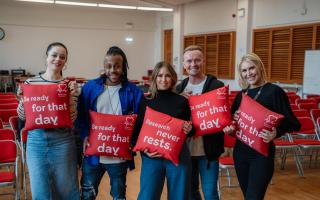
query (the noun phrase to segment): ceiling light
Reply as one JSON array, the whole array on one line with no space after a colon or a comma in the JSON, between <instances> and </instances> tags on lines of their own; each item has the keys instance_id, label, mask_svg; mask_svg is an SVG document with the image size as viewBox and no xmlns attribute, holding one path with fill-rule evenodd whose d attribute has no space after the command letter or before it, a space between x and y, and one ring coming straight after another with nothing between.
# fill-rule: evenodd
<instances>
[{"instance_id":1,"label":"ceiling light","mask_svg":"<svg viewBox=\"0 0 320 200\"><path fill-rule=\"evenodd\" d=\"M170 12L174 10L171 8L163 8L149 7L137 7L138 10L142 10L155 11L169 11Z\"/></svg>"},{"instance_id":2,"label":"ceiling light","mask_svg":"<svg viewBox=\"0 0 320 200\"><path fill-rule=\"evenodd\" d=\"M56 4L70 5L85 6L97 7L99 5L96 3L85 3L79 2L63 1L55 1Z\"/></svg>"},{"instance_id":3,"label":"ceiling light","mask_svg":"<svg viewBox=\"0 0 320 200\"><path fill-rule=\"evenodd\" d=\"M133 38L131 37L127 37L126 36L125 41L129 43L133 42Z\"/></svg>"},{"instance_id":4,"label":"ceiling light","mask_svg":"<svg viewBox=\"0 0 320 200\"><path fill-rule=\"evenodd\" d=\"M99 7L112 8L127 9L137 9L137 7L133 6L127 6L119 5L105 4L98 4Z\"/></svg>"},{"instance_id":5,"label":"ceiling light","mask_svg":"<svg viewBox=\"0 0 320 200\"><path fill-rule=\"evenodd\" d=\"M17 1L25 2L29 2L44 3L49 3L53 4L54 2L54 0L19 0Z\"/></svg>"}]
</instances>

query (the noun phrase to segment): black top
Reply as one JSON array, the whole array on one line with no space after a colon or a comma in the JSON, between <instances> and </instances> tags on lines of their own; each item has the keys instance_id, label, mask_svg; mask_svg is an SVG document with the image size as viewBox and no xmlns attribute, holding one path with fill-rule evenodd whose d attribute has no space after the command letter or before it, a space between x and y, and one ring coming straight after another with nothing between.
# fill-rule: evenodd
<instances>
[{"instance_id":1,"label":"black top","mask_svg":"<svg viewBox=\"0 0 320 200\"><path fill-rule=\"evenodd\" d=\"M151 99L147 99L143 98L141 101L136 124L134 130L132 138L133 143L135 144L142 126L146 109L146 105L153 109L157 111L171 116L180 119L188 121L190 120L191 113L189 105L188 100L182 96L173 92L170 90L159 90L155 98Z\"/></svg>"},{"instance_id":2,"label":"black top","mask_svg":"<svg viewBox=\"0 0 320 200\"><path fill-rule=\"evenodd\" d=\"M218 132L218 133L203 135L204 150L206 157L209 161L216 160L217 160L224 151L224 133L222 132ZM207 78L204 85L202 92L202 94L224 86L223 82L220 81L215 77L211 75L207 75ZM176 88L177 93L182 93L187 85L189 80L189 78L185 78Z\"/></svg>"},{"instance_id":3,"label":"black top","mask_svg":"<svg viewBox=\"0 0 320 200\"><path fill-rule=\"evenodd\" d=\"M298 131L300 128L300 124L299 122L292 112L288 98L285 92L278 86L270 83L267 83L263 86L251 89L242 90L242 91L238 93L235 99L231 108L231 113L234 114L239 107L241 102L243 92L247 92L247 95L254 99L261 88L261 93L257 97L256 101L268 109L274 112L284 115L284 118L280 122L277 127L277 138L284 134L288 132ZM251 148L241 142L237 141L236 145L240 145L243 148ZM269 150L270 155L274 155L274 147ZM273 142L269 143L273 146Z\"/></svg>"}]
</instances>

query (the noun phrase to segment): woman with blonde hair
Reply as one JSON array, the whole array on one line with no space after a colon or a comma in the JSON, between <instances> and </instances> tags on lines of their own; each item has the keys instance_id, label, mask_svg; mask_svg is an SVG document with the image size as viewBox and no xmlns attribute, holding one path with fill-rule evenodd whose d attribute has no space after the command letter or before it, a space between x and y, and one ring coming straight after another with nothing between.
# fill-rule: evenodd
<instances>
[{"instance_id":1,"label":"woman with blonde hair","mask_svg":"<svg viewBox=\"0 0 320 200\"><path fill-rule=\"evenodd\" d=\"M238 66L238 70L240 75L240 79L239 83L243 90L237 94L231 109L235 121L239 121L239 116L237 111L241 103L242 97L242 93L246 94L257 102L271 111L284 115L284 119L278 124L278 126L270 131L263 129L260 133L265 143L269 143L268 156L264 156L237 139L235 145L233 154L236 172L241 189L246 200L262 200L273 175L274 169L274 164L275 146L273 142L274 139L286 133L299 130L300 124L292 112L289 101L285 92L277 85L267 82L267 78L264 66L260 58L255 53L250 53L243 56ZM232 125L225 128L224 132L228 134L232 132L236 129L234 125Z\"/></svg>"}]
</instances>

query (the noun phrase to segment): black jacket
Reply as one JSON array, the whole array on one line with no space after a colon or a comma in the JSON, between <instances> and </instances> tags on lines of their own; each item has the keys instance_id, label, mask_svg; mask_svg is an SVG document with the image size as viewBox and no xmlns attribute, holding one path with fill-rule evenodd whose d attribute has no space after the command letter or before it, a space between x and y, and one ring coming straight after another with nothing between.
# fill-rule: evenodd
<instances>
[{"instance_id":1,"label":"black jacket","mask_svg":"<svg viewBox=\"0 0 320 200\"><path fill-rule=\"evenodd\" d=\"M219 133L209 134L203 136L204 150L206 157L209 161L217 160L224 151L224 133L222 132L217 132ZM207 75L207 78L203 88L202 93L205 93L210 91L224 86L223 82L220 81L215 77L211 75ZM185 78L179 85L177 85L176 89L177 93L182 93L187 85L189 80L189 78Z\"/></svg>"}]
</instances>

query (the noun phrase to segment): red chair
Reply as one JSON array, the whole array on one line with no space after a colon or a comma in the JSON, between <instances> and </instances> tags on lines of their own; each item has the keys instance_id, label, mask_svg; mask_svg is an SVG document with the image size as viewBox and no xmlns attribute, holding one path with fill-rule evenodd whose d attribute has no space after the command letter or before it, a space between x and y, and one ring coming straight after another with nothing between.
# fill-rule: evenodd
<instances>
[{"instance_id":1,"label":"red chair","mask_svg":"<svg viewBox=\"0 0 320 200\"><path fill-rule=\"evenodd\" d=\"M9 94L5 93L4 94L0 94L0 99L11 99L16 98L16 95L13 93L7 93Z\"/></svg>"},{"instance_id":2,"label":"red chair","mask_svg":"<svg viewBox=\"0 0 320 200\"><path fill-rule=\"evenodd\" d=\"M310 98L308 99L296 99L296 103L295 101L296 105L299 105L301 103L317 103L315 99Z\"/></svg>"},{"instance_id":3,"label":"red chair","mask_svg":"<svg viewBox=\"0 0 320 200\"><path fill-rule=\"evenodd\" d=\"M294 104L290 104L291 109L294 110L299 110L299 109L298 105Z\"/></svg>"},{"instance_id":4,"label":"red chair","mask_svg":"<svg viewBox=\"0 0 320 200\"><path fill-rule=\"evenodd\" d=\"M13 186L13 187L15 191L13 194L15 194L15 200L20 199L19 175L18 172L19 172L18 168L19 164L19 157L17 153L17 145L15 141L10 139L6 139L4 140L0 140L0 147L1 151L0 156L0 164L1 168L3 166L7 167L8 171L0 171L0 187L4 187ZM7 193L5 194L0 194L3 195L7 195L12 193Z\"/></svg>"},{"instance_id":5,"label":"red chair","mask_svg":"<svg viewBox=\"0 0 320 200\"><path fill-rule=\"evenodd\" d=\"M308 111L304 109L300 109L296 110L292 110L295 116L298 117L310 117L310 115Z\"/></svg>"},{"instance_id":6,"label":"red chair","mask_svg":"<svg viewBox=\"0 0 320 200\"><path fill-rule=\"evenodd\" d=\"M304 172L302 164L302 161L299 155L300 155L300 150L297 144L292 141L286 140L285 138L289 136L285 135L284 137L273 140L276 149L279 154L281 162L280 163L280 169L283 170L284 170L285 165L288 153L291 152L295 161L295 162L299 176L303 177L304 176Z\"/></svg>"},{"instance_id":7,"label":"red chair","mask_svg":"<svg viewBox=\"0 0 320 200\"><path fill-rule=\"evenodd\" d=\"M317 120L320 116L320 109L311 109L310 112L310 114L314 123L317 124ZM320 131L319 128L318 130Z\"/></svg>"},{"instance_id":8,"label":"red chair","mask_svg":"<svg viewBox=\"0 0 320 200\"><path fill-rule=\"evenodd\" d=\"M15 140L15 136L14 132L10 129L6 129L8 128L4 129L0 129L0 140Z\"/></svg>"},{"instance_id":9,"label":"red chair","mask_svg":"<svg viewBox=\"0 0 320 200\"><path fill-rule=\"evenodd\" d=\"M304 109L308 110L309 113L311 109L318 109L318 105L315 103L302 103L298 104L298 105L300 109Z\"/></svg>"},{"instance_id":10,"label":"red chair","mask_svg":"<svg viewBox=\"0 0 320 200\"><path fill-rule=\"evenodd\" d=\"M18 103L18 102L17 98L0 98L0 104L16 103Z\"/></svg>"},{"instance_id":11,"label":"red chair","mask_svg":"<svg viewBox=\"0 0 320 200\"><path fill-rule=\"evenodd\" d=\"M0 120L0 129L3 129L3 123L1 117Z\"/></svg>"},{"instance_id":12,"label":"red chair","mask_svg":"<svg viewBox=\"0 0 320 200\"><path fill-rule=\"evenodd\" d=\"M309 94L305 97L309 98L320 97L320 95L318 94Z\"/></svg>"},{"instance_id":13,"label":"red chair","mask_svg":"<svg viewBox=\"0 0 320 200\"><path fill-rule=\"evenodd\" d=\"M23 128L20 133L21 143L21 149L22 165L22 172L23 190L24 196L26 200L27 198L27 194L26 177L26 147L28 132Z\"/></svg>"},{"instance_id":14,"label":"red chair","mask_svg":"<svg viewBox=\"0 0 320 200\"><path fill-rule=\"evenodd\" d=\"M9 125L9 118L12 116L17 116L17 109L1 109L0 112L0 117L2 120L4 125Z\"/></svg>"},{"instance_id":15,"label":"red chair","mask_svg":"<svg viewBox=\"0 0 320 200\"><path fill-rule=\"evenodd\" d=\"M290 140L298 145L299 148L301 153L300 156L306 157L307 155L309 158L309 167L310 167L312 163L313 157L315 157L315 160L316 162L319 155L320 147L320 140L319 133L316 132L316 137L304 139L305 138L298 138L290 137ZM319 117L317 120L317 124L320 123Z\"/></svg>"},{"instance_id":16,"label":"red chair","mask_svg":"<svg viewBox=\"0 0 320 200\"><path fill-rule=\"evenodd\" d=\"M295 92L286 92L287 96L291 96L296 95L298 94Z\"/></svg>"},{"instance_id":17,"label":"red chair","mask_svg":"<svg viewBox=\"0 0 320 200\"><path fill-rule=\"evenodd\" d=\"M296 99L300 99L300 96L296 95L289 95L288 97L290 104L295 104Z\"/></svg>"},{"instance_id":18,"label":"red chair","mask_svg":"<svg viewBox=\"0 0 320 200\"><path fill-rule=\"evenodd\" d=\"M312 117L297 117L297 118L301 125L300 130L297 132L292 132L289 134L295 137L302 137L307 138L305 137L311 138L315 138L316 134L315 124L313 122L311 118Z\"/></svg>"},{"instance_id":19,"label":"red chair","mask_svg":"<svg viewBox=\"0 0 320 200\"><path fill-rule=\"evenodd\" d=\"M11 116L9 119L9 123L11 128L14 132L17 137L18 132L17 134L18 128L18 116Z\"/></svg>"},{"instance_id":20,"label":"red chair","mask_svg":"<svg viewBox=\"0 0 320 200\"><path fill-rule=\"evenodd\" d=\"M0 109L17 109L18 105L18 103L9 103L5 104L0 104Z\"/></svg>"},{"instance_id":21,"label":"red chair","mask_svg":"<svg viewBox=\"0 0 320 200\"><path fill-rule=\"evenodd\" d=\"M15 95L15 93L11 92L0 92L0 96L5 95L3 96L8 95Z\"/></svg>"},{"instance_id":22,"label":"red chair","mask_svg":"<svg viewBox=\"0 0 320 200\"><path fill-rule=\"evenodd\" d=\"M231 170L234 170L234 161L232 156L227 156L225 157L220 157L219 160L219 166L220 174L221 178L218 179L218 185L219 193L219 197L221 197L221 189L225 187L238 187L238 183L236 184L232 184L232 178L234 175L232 177ZM231 148L233 148L235 144L236 140L236 138L231 136L227 134L224 134L224 147ZM223 186L221 182L222 182L223 172L225 169L225 176L227 179L227 185L225 186Z\"/></svg>"},{"instance_id":23,"label":"red chair","mask_svg":"<svg viewBox=\"0 0 320 200\"><path fill-rule=\"evenodd\" d=\"M320 96L317 97L312 97L309 99L313 99L319 107L320 101Z\"/></svg>"}]
</instances>

